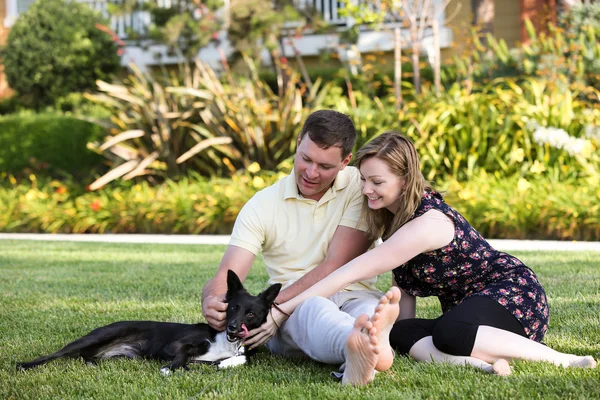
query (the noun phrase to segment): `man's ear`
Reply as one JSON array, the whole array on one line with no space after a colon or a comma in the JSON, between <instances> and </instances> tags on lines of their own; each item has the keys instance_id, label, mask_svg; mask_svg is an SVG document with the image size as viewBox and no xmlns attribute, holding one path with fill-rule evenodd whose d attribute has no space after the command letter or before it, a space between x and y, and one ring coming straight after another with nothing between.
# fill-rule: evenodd
<instances>
[{"instance_id":1,"label":"man's ear","mask_svg":"<svg viewBox=\"0 0 600 400\"><path fill-rule=\"evenodd\" d=\"M232 270L227 270L227 291L226 298L228 302L234 294L245 289L236 273Z\"/></svg>"},{"instance_id":2,"label":"man's ear","mask_svg":"<svg viewBox=\"0 0 600 400\"><path fill-rule=\"evenodd\" d=\"M342 161L342 167L339 169L342 170L347 166L348 166L350 162L352 159L353 154L351 153L349 153Z\"/></svg>"},{"instance_id":3,"label":"man's ear","mask_svg":"<svg viewBox=\"0 0 600 400\"><path fill-rule=\"evenodd\" d=\"M266 304L270 307L277 297L281 289L282 285L280 283L274 284L269 287L258 296L263 299Z\"/></svg>"}]
</instances>

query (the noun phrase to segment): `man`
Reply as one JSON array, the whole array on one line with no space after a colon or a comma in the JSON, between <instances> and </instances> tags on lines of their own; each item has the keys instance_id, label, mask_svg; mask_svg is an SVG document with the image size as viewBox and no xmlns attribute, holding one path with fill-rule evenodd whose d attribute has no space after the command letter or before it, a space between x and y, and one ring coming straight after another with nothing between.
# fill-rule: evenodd
<instances>
[{"instance_id":1,"label":"man","mask_svg":"<svg viewBox=\"0 0 600 400\"><path fill-rule=\"evenodd\" d=\"M308 117L297 140L297 150L292 173L275 184L255 194L243 208L236 221L229 244L214 278L207 282L202 292L202 309L207 322L217 330L225 330L225 310L226 276L228 268L235 271L242 281L246 278L257 255L261 250L271 283L282 283L283 288L276 301L282 303L294 297L349 261L366 251L372 245L359 224L362 196L358 169L348 167L357 135L354 125L348 116L331 110L319 110ZM332 364L343 364L347 357L346 342L357 317L362 314L372 315L383 293L375 290L374 279L353 284L328 299L316 297L303 302L267 344L272 353L290 356L305 354L317 361Z\"/></svg>"}]
</instances>

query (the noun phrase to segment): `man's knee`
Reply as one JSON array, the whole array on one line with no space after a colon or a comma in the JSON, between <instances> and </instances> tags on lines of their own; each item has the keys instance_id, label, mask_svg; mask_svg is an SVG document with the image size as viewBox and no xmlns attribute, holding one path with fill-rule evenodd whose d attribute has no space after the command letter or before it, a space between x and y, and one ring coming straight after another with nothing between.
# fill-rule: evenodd
<instances>
[{"instance_id":1,"label":"man's knee","mask_svg":"<svg viewBox=\"0 0 600 400\"><path fill-rule=\"evenodd\" d=\"M287 325L293 326L296 329L305 327L307 328L313 324L316 320L322 317L328 312L333 312L338 311L338 307L325 297L316 296L303 301L295 310L289 319Z\"/></svg>"},{"instance_id":2,"label":"man's knee","mask_svg":"<svg viewBox=\"0 0 600 400\"><path fill-rule=\"evenodd\" d=\"M450 320L446 321L443 319L435 325L432 334L432 340L436 348L442 352L447 354L459 356L470 356L473 348L477 333L478 325L464 321Z\"/></svg>"},{"instance_id":3,"label":"man's knee","mask_svg":"<svg viewBox=\"0 0 600 400\"><path fill-rule=\"evenodd\" d=\"M312 313L316 311L319 311L333 307L337 308L337 306L328 299L320 296L316 296L307 299L304 301L295 309L294 314L299 314L299 315L308 313Z\"/></svg>"}]
</instances>

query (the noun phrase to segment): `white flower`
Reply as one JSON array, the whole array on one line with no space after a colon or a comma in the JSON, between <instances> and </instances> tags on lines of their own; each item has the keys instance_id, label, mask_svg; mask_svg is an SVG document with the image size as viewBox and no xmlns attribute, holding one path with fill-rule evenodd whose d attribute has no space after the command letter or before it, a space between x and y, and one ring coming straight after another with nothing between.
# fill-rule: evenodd
<instances>
[{"instance_id":1,"label":"white flower","mask_svg":"<svg viewBox=\"0 0 600 400\"><path fill-rule=\"evenodd\" d=\"M585 133L586 137L593 139L600 139L600 126L596 126L588 125L585 128Z\"/></svg>"},{"instance_id":2,"label":"white flower","mask_svg":"<svg viewBox=\"0 0 600 400\"><path fill-rule=\"evenodd\" d=\"M563 149L568 152L571 156L575 155L582 154L584 150L586 147L588 141L584 139L575 138L571 138L568 142L564 144Z\"/></svg>"},{"instance_id":3,"label":"white flower","mask_svg":"<svg viewBox=\"0 0 600 400\"><path fill-rule=\"evenodd\" d=\"M553 147L558 148L562 148L569 141L570 137L567 132L562 129L559 129L551 127L547 128L543 127L538 127L535 131L533 135L534 140L539 144L548 144Z\"/></svg>"},{"instance_id":4,"label":"white flower","mask_svg":"<svg viewBox=\"0 0 600 400\"><path fill-rule=\"evenodd\" d=\"M547 144L555 148L567 151L569 155L585 155L591 150L592 146L590 141L586 139L571 137L565 130L551 127L538 127L534 132L533 137L534 141L540 145ZM586 127L586 134L589 138L592 133L595 138L596 133L600 133L600 129L598 130L594 127Z\"/></svg>"},{"instance_id":5,"label":"white flower","mask_svg":"<svg viewBox=\"0 0 600 400\"><path fill-rule=\"evenodd\" d=\"M523 192L527 191L531 186L531 182L530 184L526 179L523 178L519 178L518 184L518 188L519 192Z\"/></svg>"}]
</instances>

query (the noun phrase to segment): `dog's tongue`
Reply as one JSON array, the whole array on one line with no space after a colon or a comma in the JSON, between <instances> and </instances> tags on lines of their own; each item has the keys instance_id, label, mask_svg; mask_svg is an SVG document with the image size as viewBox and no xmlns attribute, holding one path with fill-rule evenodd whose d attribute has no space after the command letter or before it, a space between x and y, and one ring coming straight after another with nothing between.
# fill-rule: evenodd
<instances>
[{"instance_id":1,"label":"dog's tongue","mask_svg":"<svg viewBox=\"0 0 600 400\"><path fill-rule=\"evenodd\" d=\"M248 334L249 332L245 324L242 324L241 327L243 331L240 335L241 335L242 338L245 338Z\"/></svg>"}]
</instances>

